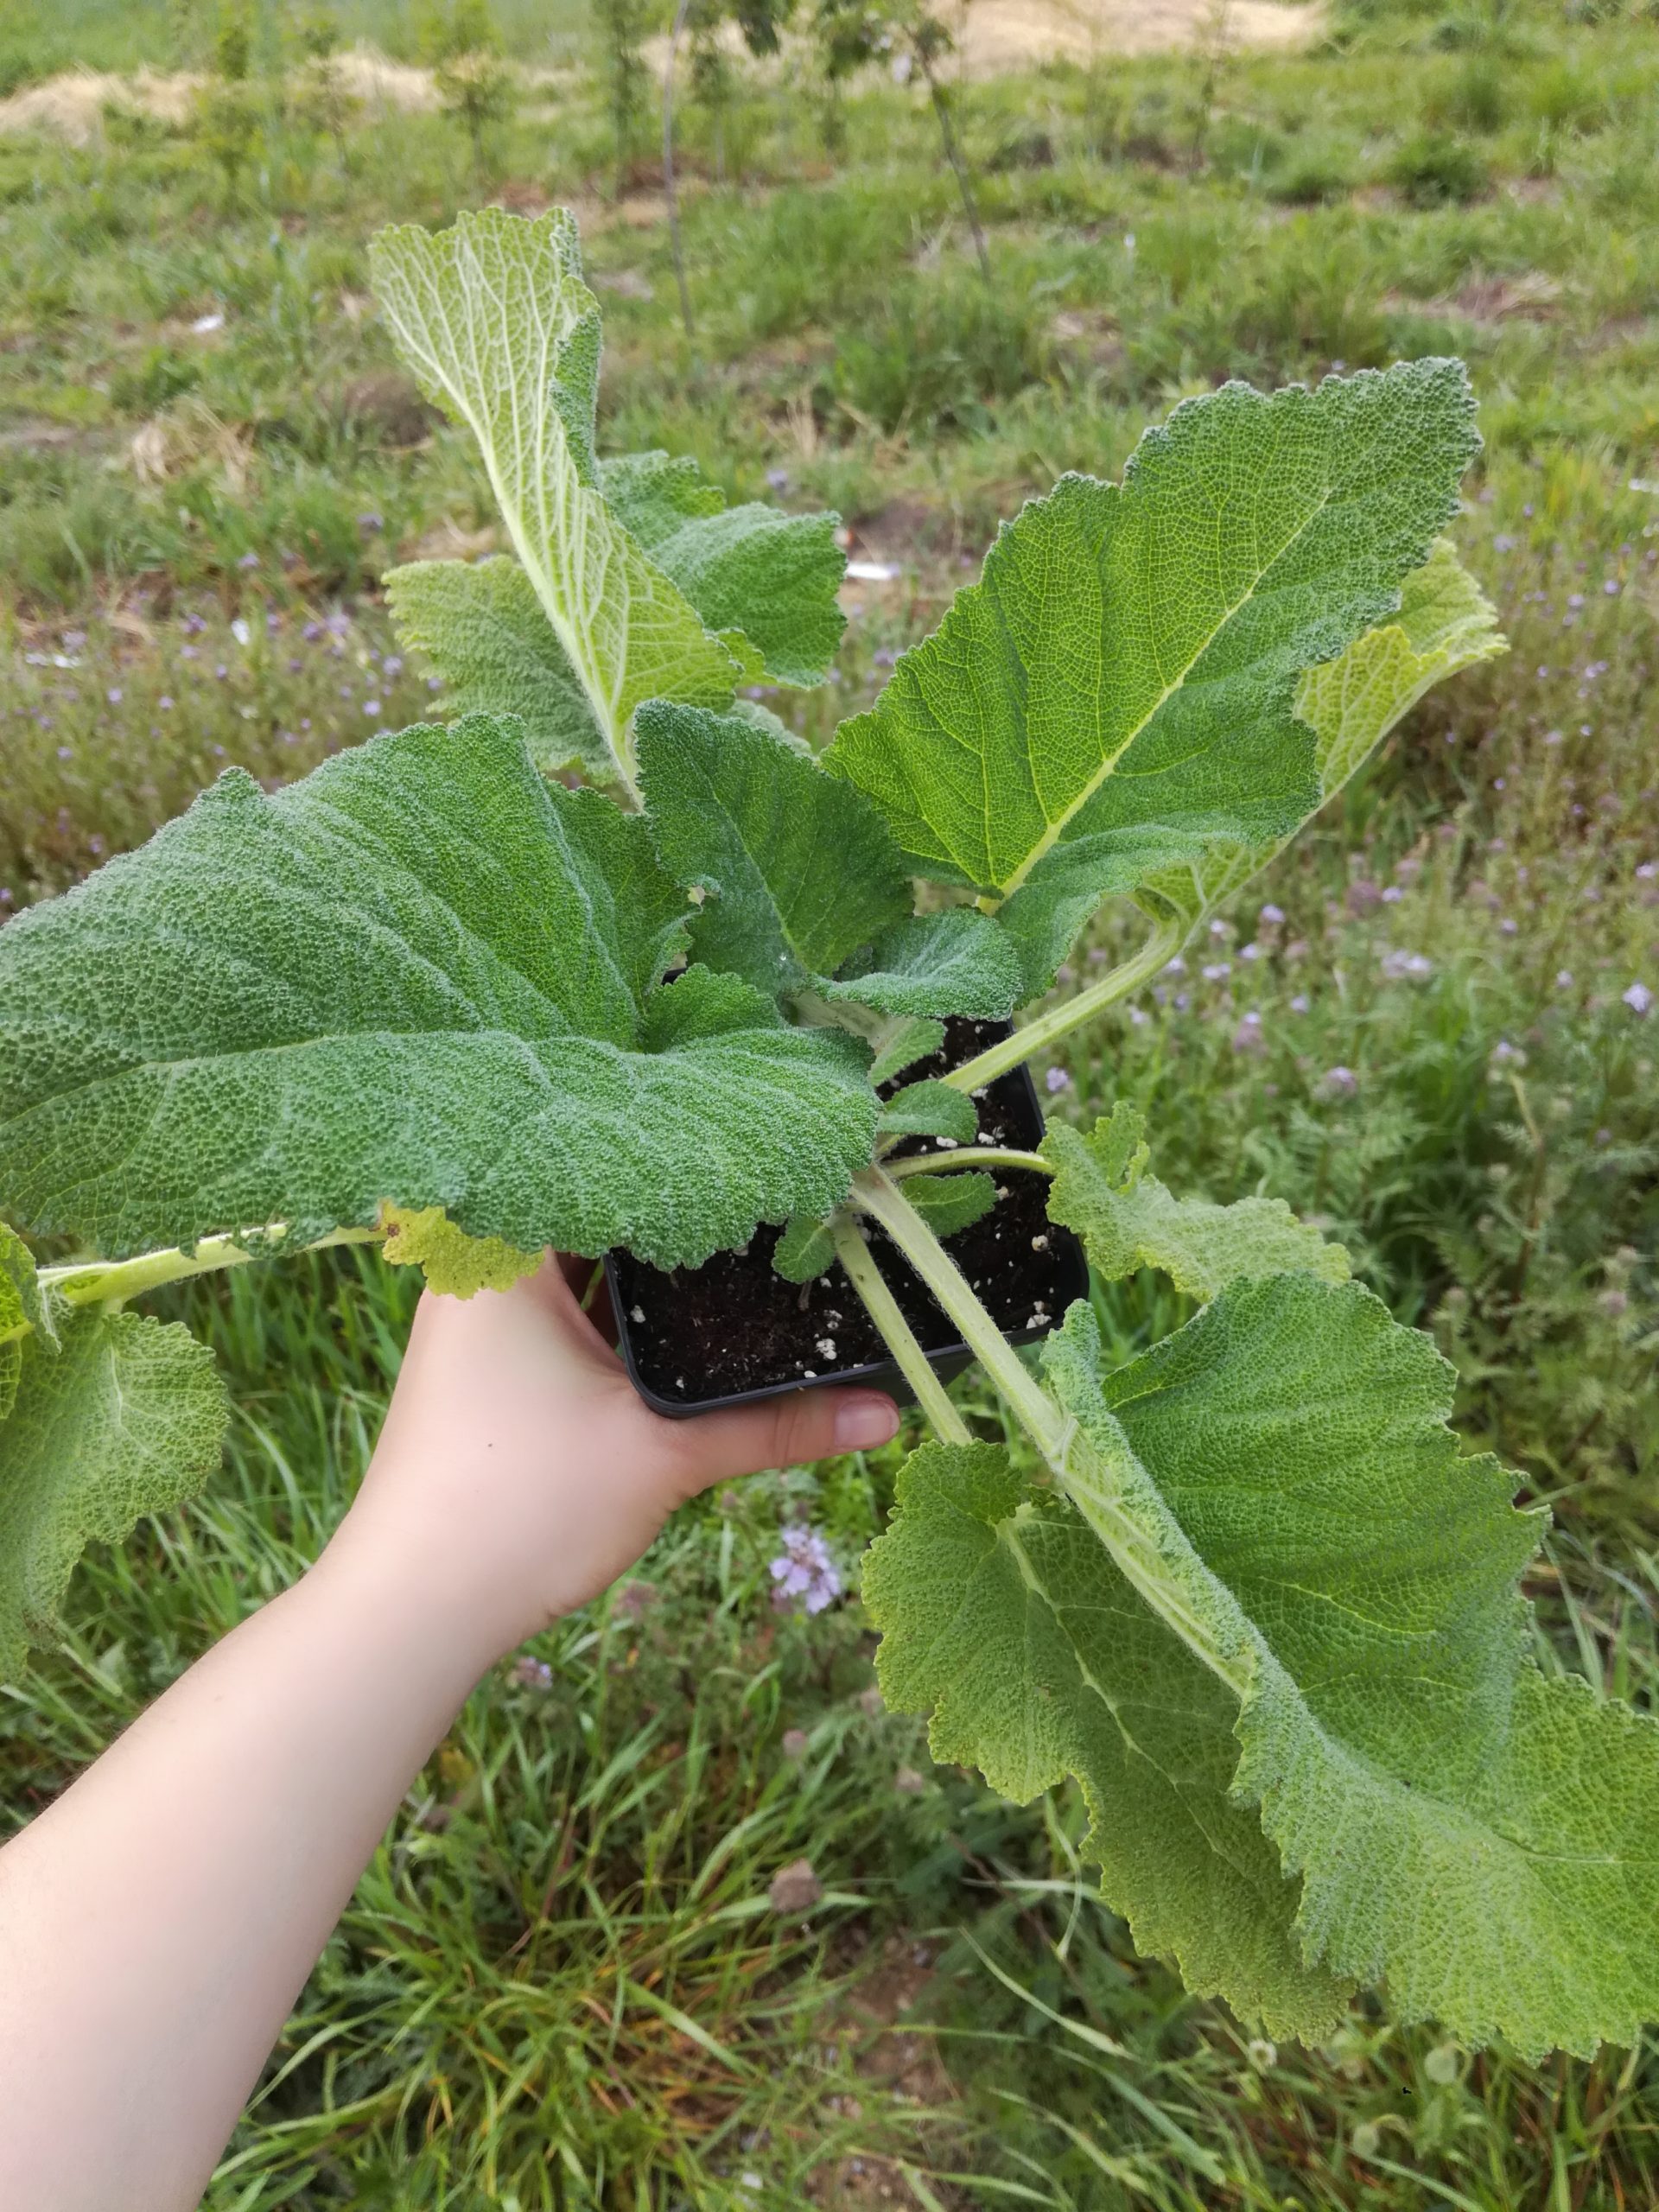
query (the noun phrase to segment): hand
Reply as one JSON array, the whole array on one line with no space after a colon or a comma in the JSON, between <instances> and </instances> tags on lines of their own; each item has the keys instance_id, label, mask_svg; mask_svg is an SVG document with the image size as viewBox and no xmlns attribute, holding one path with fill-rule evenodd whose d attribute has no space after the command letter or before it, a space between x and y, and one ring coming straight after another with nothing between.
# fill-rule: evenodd
<instances>
[{"instance_id":1,"label":"hand","mask_svg":"<svg viewBox=\"0 0 1659 2212\"><path fill-rule=\"evenodd\" d=\"M538 1273L505 1294L481 1292L470 1300L423 1295L381 1437L359 1493L317 1572L353 1572L425 1606L475 1647L480 1669L606 1587L644 1552L675 1508L716 1481L887 1442L899 1418L892 1400L866 1389L808 1391L676 1421L652 1414L634 1390L616 1353L571 1289L591 1275L592 1262L549 1257Z\"/></svg>"}]
</instances>

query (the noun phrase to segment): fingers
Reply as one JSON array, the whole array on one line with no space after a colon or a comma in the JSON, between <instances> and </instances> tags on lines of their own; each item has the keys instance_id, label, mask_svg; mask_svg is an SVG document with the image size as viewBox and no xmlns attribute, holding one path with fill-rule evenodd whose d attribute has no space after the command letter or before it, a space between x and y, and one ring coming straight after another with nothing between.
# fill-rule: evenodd
<instances>
[{"instance_id":1,"label":"fingers","mask_svg":"<svg viewBox=\"0 0 1659 2212\"><path fill-rule=\"evenodd\" d=\"M681 1454L688 1497L719 1481L772 1468L812 1462L836 1453L877 1447L891 1440L899 1427L899 1412L892 1400L879 1392L850 1389L799 1392L747 1407L697 1416L677 1425L676 1444Z\"/></svg>"}]
</instances>

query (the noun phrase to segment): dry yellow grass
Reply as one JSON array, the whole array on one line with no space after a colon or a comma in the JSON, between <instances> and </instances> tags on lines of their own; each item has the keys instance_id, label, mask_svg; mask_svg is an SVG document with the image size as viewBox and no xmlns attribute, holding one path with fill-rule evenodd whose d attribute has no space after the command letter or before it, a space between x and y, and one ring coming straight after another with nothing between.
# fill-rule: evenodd
<instances>
[{"instance_id":1,"label":"dry yellow grass","mask_svg":"<svg viewBox=\"0 0 1659 2212\"><path fill-rule=\"evenodd\" d=\"M1306 43L1323 25L1319 0L973 0L973 5L946 10L959 42L961 68L970 77L990 77L1054 58L1084 62L1103 53L1136 54L1192 48L1220 33L1230 46L1289 49ZM126 107L176 125L186 121L202 79L189 73L141 72L131 77L77 67L0 99L0 131L46 130L84 145L99 132L107 107ZM430 72L360 47L340 54L336 65L345 86L372 111L429 111L438 105ZM667 41L658 39L647 51L659 72ZM526 72L527 82L539 85L558 73Z\"/></svg>"}]
</instances>

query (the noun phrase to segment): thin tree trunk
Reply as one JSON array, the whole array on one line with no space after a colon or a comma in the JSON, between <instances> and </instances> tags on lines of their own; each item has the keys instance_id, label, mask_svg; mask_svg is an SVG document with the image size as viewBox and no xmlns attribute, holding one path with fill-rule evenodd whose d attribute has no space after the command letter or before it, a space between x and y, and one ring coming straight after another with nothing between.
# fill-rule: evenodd
<instances>
[{"instance_id":1,"label":"thin tree trunk","mask_svg":"<svg viewBox=\"0 0 1659 2212\"><path fill-rule=\"evenodd\" d=\"M986 239L973 194L969 175L960 149L950 112L948 98L938 79L926 53L918 47L915 54L925 79L946 157L955 175L963 207L974 243L982 278L988 288L992 276Z\"/></svg>"},{"instance_id":2,"label":"thin tree trunk","mask_svg":"<svg viewBox=\"0 0 1659 2212\"><path fill-rule=\"evenodd\" d=\"M690 0L679 0L671 31L664 72L663 102L663 175L669 222L671 250L684 329L689 339L695 336L694 319L683 255L674 167L673 138L673 94L677 50L689 11Z\"/></svg>"}]
</instances>

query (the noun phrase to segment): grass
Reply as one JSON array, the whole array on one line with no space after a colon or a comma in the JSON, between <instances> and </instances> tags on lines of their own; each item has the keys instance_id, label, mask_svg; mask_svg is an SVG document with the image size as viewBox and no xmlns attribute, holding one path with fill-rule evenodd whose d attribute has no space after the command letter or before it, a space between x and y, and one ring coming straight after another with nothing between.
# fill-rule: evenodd
<instances>
[{"instance_id":1,"label":"grass","mask_svg":"<svg viewBox=\"0 0 1659 2212\"><path fill-rule=\"evenodd\" d=\"M425 672L401 658L378 594L383 569L416 551L486 544L491 504L474 454L401 378L366 302L365 240L385 219L435 220L481 197L577 202L607 321L607 441L692 451L733 493L831 503L900 579L860 589L836 682L779 704L816 740L871 693L976 561L998 519L1069 466L1115 473L1148 419L1230 373L1268 384L1438 349L1470 359L1487 442L1457 535L1498 604L1514 650L1422 709L1333 810L1153 993L1064 1055L1056 1110L1084 1116L1125 1095L1147 1108L1166 1180L1224 1198L1260 1187L1323 1219L1402 1317L1432 1330L1462 1371L1459 1424L1556 1515L1535 1597L1545 1660L1650 1702L1659 1643L1657 1029L1623 995L1659 982L1659 775L1650 707L1659 611L1659 196L1649 142L1659 60L1635 15L1379 5L1346 9L1319 52L1229 62L1193 168L1198 65L1175 56L976 86L963 104L998 282L981 286L925 112L890 84L849 99L846 153L826 161L810 103L751 82L726 120L724 183L695 106L682 162L696 340L680 332L665 231L649 181L614 207L601 104L580 75L536 96L493 141L487 178L444 118L358 118L338 146L262 86L257 143L234 186L199 137L118 118L92 146L0 139L0 912L59 890L172 815L228 760L273 781L425 708ZM849 1581L889 1501L893 1453L773 1477L683 1515L629 1584L486 1681L402 1810L305 1995L209 2199L212 2209L935 2206L1618 2212L1659 2200L1659 2077L1652 2040L1583 2065L1471 2055L1367 2002L1326 2050L1274 2051L1134 1954L1091 1887L1070 1796L1020 1811L927 1760L919 1723L880 1711L856 1599L810 1622L772 1611L766 1563L786 1516L823 1527ZM315 1556L362 1467L397 1366L409 1286L362 1254L194 1286L174 1300L215 1342L240 1409L226 1471L201 1503L82 1570L63 1645L0 1701L0 1803L23 1820L208 1643ZM38 69L69 50L113 66L168 52L144 12L70 6L7 35ZM1179 1316L1167 1289L1141 1279L1097 1294L1109 1342L1126 1357ZM823 1893L802 1916L772 1910L772 1878L804 1856ZM534 60L543 17L503 10L514 51ZM1129 925L1106 915L1078 963L1113 957ZM342 16L396 46L400 18Z\"/></svg>"}]
</instances>

